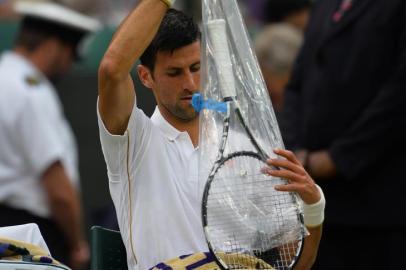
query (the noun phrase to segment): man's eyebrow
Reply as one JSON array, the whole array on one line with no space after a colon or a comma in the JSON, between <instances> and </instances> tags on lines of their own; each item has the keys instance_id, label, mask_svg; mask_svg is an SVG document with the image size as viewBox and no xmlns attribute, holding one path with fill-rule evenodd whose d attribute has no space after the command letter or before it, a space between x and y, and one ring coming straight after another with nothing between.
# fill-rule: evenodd
<instances>
[{"instance_id":1,"label":"man's eyebrow","mask_svg":"<svg viewBox=\"0 0 406 270\"><path fill-rule=\"evenodd\" d=\"M164 69L169 70L177 70L182 69L182 67L174 66L169 66ZM200 59L199 61L197 61L191 64L189 67L191 67L201 64L201 63Z\"/></svg>"},{"instance_id":2,"label":"man's eyebrow","mask_svg":"<svg viewBox=\"0 0 406 270\"><path fill-rule=\"evenodd\" d=\"M190 67L200 64L201 64L201 61L200 60L190 65Z\"/></svg>"},{"instance_id":3,"label":"man's eyebrow","mask_svg":"<svg viewBox=\"0 0 406 270\"><path fill-rule=\"evenodd\" d=\"M170 66L164 69L167 71L175 71L180 70L183 68L172 66Z\"/></svg>"}]
</instances>

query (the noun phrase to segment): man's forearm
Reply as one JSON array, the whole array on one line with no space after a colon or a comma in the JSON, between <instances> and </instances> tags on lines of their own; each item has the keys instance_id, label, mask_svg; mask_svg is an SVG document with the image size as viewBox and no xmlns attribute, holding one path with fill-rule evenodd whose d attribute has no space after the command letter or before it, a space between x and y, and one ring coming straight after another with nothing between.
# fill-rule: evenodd
<instances>
[{"instance_id":1,"label":"man's forearm","mask_svg":"<svg viewBox=\"0 0 406 270\"><path fill-rule=\"evenodd\" d=\"M69 261L65 262L73 269L77 269L81 267L88 262L89 258L89 250L87 241L86 241L82 232L82 215L80 203L80 200L76 191L72 190L68 199L54 202L51 208L53 218L59 226L63 232L68 242L69 248L70 249L66 251L69 255Z\"/></svg>"},{"instance_id":2,"label":"man's forearm","mask_svg":"<svg viewBox=\"0 0 406 270\"><path fill-rule=\"evenodd\" d=\"M101 117L108 131L113 134L119 135L123 135L127 127L132 110L136 100L134 85L130 75L130 72L133 66L151 42L159 28L161 22L168 8L168 7L162 0L143 0L130 14L121 25L115 34L111 43L100 64L98 75L99 89L99 109Z\"/></svg>"},{"instance_id":3,"label":"man's forearm","mask_svg":"<svg viewBox=\"0 0 406 270\"><path fill-rule=\"evenodd\" d=\"M305 238L304 243L304 245L302 253L297 265L293 268L296 270L310 270L313 265L316 259L320 240L322 235L322 225L319 226L311 228L307 228L310 234L309 236Z\"/></svg>"},{"instance_id":4,"label":"man's forearm","mask_svg":"<svg viewBox=\"0 0 406 270\"><path fill-rule=\"evenodd\" d=\"M119 27L102 61L113 63L116 72L125 76L129 74L134 64L140 57L150 43L157 32L163 17L165 14L168 7L162 0L142 0L138 5Z\"/></svg>"},{"instance_id":5,"label":"man's forearm","mask_svg":"<svg viewBox=\"0 0 406 270\"><path fill-rule=\"evenodd\" d=\"M52 218L59 226L62 230L66 238L71 249L75 248L83 239L82 228L82 216L80 202L77 193L65 172L64 168L60 162L56 162L55 164L51 165L43 175L42 183L45 189L49 201Z\"/></svg>"},{"instance_id":6,"label":"man's forearm","mask_svg":"<svg viewBox=\"0 0 406 270\"><path fill-rule=\"evenodd\" d=\"M65 235L68 241L69 245L71 249L75 249L84 239L82 231L82 215L79 200L76 195L72 192L69 199L59 201L55 201L52 203L51 210L53 219L57 222L60 227Z\"/></svg>"},{"instance_id":7,"label":"man's forearm","mask_svg":"<svg viewBox=\"0 0 406 270\"><path fill-rule=\"evenodd\" d=\"M305 238L304 243L303 251L300 258L295 270L306 270L311 268L315 261L317 256L318 249L322 234L322 225L324 221L324 213L326 201L322 190L318 185L317 187L319 191L320 197L318 202L310 204L303 203L303 209L304 221L305 225L308 230L310 235Z\"/></svg>"}]
</instances>

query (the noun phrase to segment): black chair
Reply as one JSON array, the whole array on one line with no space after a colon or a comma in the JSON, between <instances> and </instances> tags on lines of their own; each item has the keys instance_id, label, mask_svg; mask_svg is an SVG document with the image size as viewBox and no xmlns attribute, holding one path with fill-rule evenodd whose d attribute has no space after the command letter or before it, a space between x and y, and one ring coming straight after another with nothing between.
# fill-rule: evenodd
<instances>
[{"instance_id":1,"label":"black chair","mask_svg":"<svg viewBox=\"0 0 406 270\"><path fill-rule=\"evenodd\" d=\"M112 230L108 229L98 226L94 226L90 229L91 233L91 270L128 270L127 264L126 251L119 231Z\"/></svg>"}]
</instances>

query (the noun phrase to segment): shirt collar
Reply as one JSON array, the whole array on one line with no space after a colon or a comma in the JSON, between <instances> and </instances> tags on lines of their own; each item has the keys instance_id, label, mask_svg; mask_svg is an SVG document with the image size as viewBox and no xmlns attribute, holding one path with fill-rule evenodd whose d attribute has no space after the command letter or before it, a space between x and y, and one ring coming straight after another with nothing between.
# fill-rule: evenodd
<instances>
[{"instance_id":1,"label":"shirt collar","mask_svg":"<svg viewBox=\"0 0 406 270\"><path fill-rule=\"evenodd\" d=\"M174 127L163 117L158 108L158 106L156 106L155 110L152 116L151 115L151 120L155 125L159 127L159 128L168 139L172 141L176 140L183 132L182 132L178 130Z\"/></svg>"}]
</instances>

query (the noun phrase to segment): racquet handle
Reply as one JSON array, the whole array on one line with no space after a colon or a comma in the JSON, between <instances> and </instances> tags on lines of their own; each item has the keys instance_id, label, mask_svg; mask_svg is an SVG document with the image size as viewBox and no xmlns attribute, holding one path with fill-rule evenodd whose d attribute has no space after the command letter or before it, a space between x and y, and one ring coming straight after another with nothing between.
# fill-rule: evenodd
<instances>
[{"instance_id":1,"label":"racquet handle","mask_svg":"<svg viewBox=\"0 0 406 270\"><path fill-rule=\"evenodd\" d=\"M212 20L207 23L209 37L210 37L212 47L213 55L218 74L220 89L223 99L230 97L236 97L235 85L231 59L230 52L228 45L227 39L226 22L224 19L215 19L217 20Z\"/></svg>"}]
</instances>

